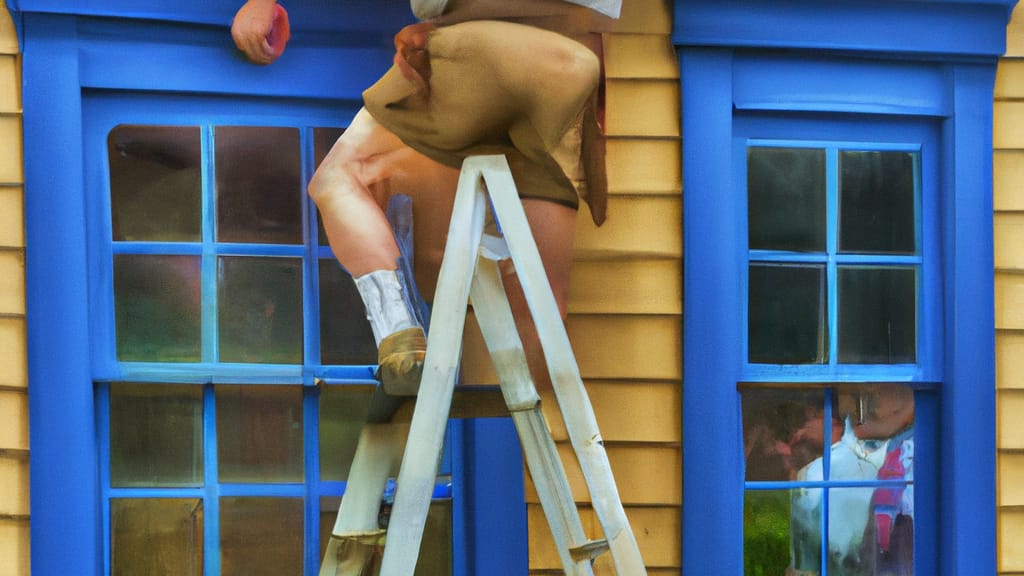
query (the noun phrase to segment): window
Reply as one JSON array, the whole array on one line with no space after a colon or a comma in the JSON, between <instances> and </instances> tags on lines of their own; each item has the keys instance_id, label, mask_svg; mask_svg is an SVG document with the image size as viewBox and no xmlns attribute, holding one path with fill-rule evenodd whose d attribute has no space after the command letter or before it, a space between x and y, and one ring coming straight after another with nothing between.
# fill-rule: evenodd
<instances>
[{"instance_id":1,"label":"window","mask_svg":"<svg viewBox=\"0 0 1024 576\"><path fill-rule=\"evenodd\" d=\"M918 299L917 281L922 260L918 230L919 183L917 150L883 149L867 146L753 142L747 148L748 250L748 362L763 364L907 364L916 362Z\"/></svg>"},{"instance_id":2,"label":"window","mask_svg":"<svg viewBox=\"0 0 1024 576\"><path fill-rule=\"evenodd\" d=\"M686 0L677 6L676 39L681 48L684 143L685 278L683 428L684 448L683 573L706 571L709 557L722 574L842 574L995 572L993 347L991 257L991 86L996 48L956 42L934 30L987 25L956 9L938 16L933 6L800 5L770 17L756 1L724 4L706 0ZM881 31L883 22L900 21L938 44L894 42ZM967 46L978 52L968 67L947 59ZM911 526L914 554L903 556ZM1003 17L990 33L1000 36Z\"/></svg>"},{"instance_id":3,"label":"window","mask_svg":"<svg viewBox=\"0 0 1024 576\"><path fill-rule=\"evenodd\" d=\"M915 573L915 547L928 542L932 528L915 521L916 502L933 498L914 489L922 473L914 452L934 446L935 429L915 427L916 401L926 387L891 383L904 378L919 378L931 362L931 347L918 354L922 313L934 291L921 285L934 261L931 225L922 226L922 216L934 197L934 170L923 169L922 151L934 148L927 128L901 134L922 139L864 142L746 138L743 147L745 178L740 180L746 202L746 250L747 270L745 379L736 387L740 397L744 471L744 572L750 574L812 573L821 575ZM739 122L742 129L790 131L798 122ZM877 133L899 138L896 132L877 125ZM843 133L838 124L829 131Z\"/></svg>"},{"instance_id":4,"label":"window","mask_svg":"<svg viewBox=\"0 0 1024 576\"><path fill-rule=\"evenodd\" d=\"M30 395L31 428L32 568L42 574L67 572L70 557L76 574L99 576L117 569L149 573L145 559L135 556L144 539L182 574L200 564L205 574L247 570L248 522L265 527L267 516L279 517L287 537L274 542L274 566L293 565L300 550L303 574L316 574L325 534L337 509L374 359L348 275L335 264L302 190L323 150L347 121L356 113L361 91L392 63L391 33L407 19L408 7L375 2L337 3L291 14L296 52L268 68L253 66L237 56L224 26L237 7L205 2L163 3L146 0L27 6L14 14L24 46L24 96L29 375L40 393ZM496 563L517 575L526 569L526 539L522 468L515 431L508 419L452 421L429 533L439 535L437 562L451 561L453 575L481 573ZM237 169L239 154L286 169L264 181ZM255 199L249 187L289 187L284 193ZM254 453L251 439L269 443L266 456ZM167 448L138 452L141 441ZM503 538L493 538L493 527L501 525Z\"/></svg>"},{"instance_id":5,"label":"window","mask_svg":"<svg viewBox=\"0 0 1024 576\"><path fill-rule=\"evenodd\" d=\"M103 517L109 574L313 574L318 570L367 408L376 351L354 284L332 257L303 184L341 130L301 126L203 125L119 124L108 131L106 151L109 182L109 236L93 252L110 275L93 313L111 322L97 326L96 364L112 376L96 381ZM418 573L434 575L453 572L450 460L445 463L428 520Z\"/></svg>"}]
</instances>

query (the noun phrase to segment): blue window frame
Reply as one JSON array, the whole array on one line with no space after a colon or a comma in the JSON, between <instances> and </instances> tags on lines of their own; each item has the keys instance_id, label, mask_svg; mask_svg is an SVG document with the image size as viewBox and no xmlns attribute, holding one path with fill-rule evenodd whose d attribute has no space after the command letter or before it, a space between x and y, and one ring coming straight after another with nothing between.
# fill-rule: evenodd
<instances>
[{"instance_id":1,"label":"blue window frame","mask_svg":"<svg viewBox=\"0 0 1024 576\"><path fill-rule=\"evenodd\" d=\"M674 40L679 48L683 102L685 250L683 573L701 573L713 557L717 574L744 573L744 511L746 490L864 487L840 484L771 484L745 477L745 421L756 394L803 394L824 413L863 387L892 385L913 391L915 410L915 538L922 553L916 554L915 574L995 573L994 408L991 230L991 106L996 57L1004 50L1004 28L1013 1L875 3L794 1L790 2L683 0L676 3ZM825 249L819 254L752 251L749 244L746 181L747 148L762 144L813 146L838 152L849 143L912 151L920 158L919 255L901 255L882 263L870 252L847 255ZM830 342L817 362L749 361L749 266L809 260L826 267L845 258L918 269L914 362L852 363L838 361ZM839 311L823 314L832 331ZM890 34L893 21L901 22L898 39ZM821 533L829 527L819 515Z\"/></svg>"},{"instance_id":2,"label":"blue window frame","mask_svg":"<svg viewBox=\"0 0 1024 576\"><path fill-rule=\"evenodd\" d=\"M29 374L35 384L30 400L32 439L32 569L40 574L63 573L73 557L76 574L109 574L112 526L120 519L138 519L132 500L144 500L174 517L202 514L205 574L220 574L218 531L244 535L244 525L232 520L252 512L253 498L275 501L261 512L291 518L288 532L301 525L304 573L314 573L319 565L320 509L328 512L344 488L342 479L320 475L318 415L340 393L371 381L371 366L321 351L316 276L338 269L316 231L314 212L301 192L314 164L315 126L343 126L356 110L361 89L389 63L391 47L376 26L397 27L404 17L398 3L353 3L311 19L312 5L299 10L294 23L312 30L289 49L295 59L265 69L243 62L232 49L222 8L200 2L180 4L173 15L111 1L75 6L98 17L64 14L65 6L31 2L13 5L25 56L26 232L28 243ZM450 478L454 575L478 573L499 557L508 574L522 574L526 562L522 470L514 431L506 420L453 423L445 472ZM182 239L141 240L127 236L113 240L107 150L111 131L120 126L193 126L200 142L202 202L197 235ZM218 240L211 191L215 185L217 128L223 126L285 127L298 141L301 179L297 188L301 237L262 243ZM283 260L302 273L293 275L289 292L301 294L302 344L283 358L268 364L226 354L217 335L218 258ZM174 362L155 362L147 351L128 353L117 337L117 269L130 270L133 258L175 258L197 262L202 308L199 343ZM114 451L125 449L123 406L152 404L150 396L192 417L203 449L188 480L137 482L111 461ZM262 403L238 398L240 390L254 390L298 407L289 424L301 427L301 458L276 482L246 478L217 435L239 423L231 417ZM313 65L328 61L345 73L323 75ZM488 530L503 526L501 540ZM151 20L120 19L142 14Z\"/></svg>"}]
</instances>

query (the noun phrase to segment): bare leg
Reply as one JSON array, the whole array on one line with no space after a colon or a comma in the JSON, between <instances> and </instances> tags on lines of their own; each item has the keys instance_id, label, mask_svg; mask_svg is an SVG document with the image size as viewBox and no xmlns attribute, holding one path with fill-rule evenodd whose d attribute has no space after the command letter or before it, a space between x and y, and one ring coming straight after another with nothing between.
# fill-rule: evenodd
<instances>
[{"instance_id":1,"label":"bare leg","mask_svg":"<svg viewBox=\"0 0 1024 576\"><path fill-rule=\"evenodd\" d=\"M334 253L343 266L356 277L378 270L394 270L399 253L383 210L391 193L405 193L413 199L417 280L426 297L431 299L446 240L458 171L433 161L407 147L393 134L382 127L365 110L360 112L324 160L310 184L309 193L317 204ZM541 200L523 199L523 205L562 316L566 315L576 211L566 206ZM550 383L540 346L517 279L509 262L503 266L506 287L535 381L541 390L550 389Z\"/></svg>"},{"instance_id":2,"label":"bare leg","mask_svg":"<svg viewBox=\"0 0 1024 576\"><path fill-rule=\"evenodd\" d=\"M565 206L540 200L523 199L523 206L538 247L544 267L562 318L566 318L573 252L573 242L576 211ZM517 328L523 343L532 378L541 393L551 390L551 382L543 352L519 281L510 262L506 261L502 265L503 279L509 298Z\"/></svg>"}]
</instances>

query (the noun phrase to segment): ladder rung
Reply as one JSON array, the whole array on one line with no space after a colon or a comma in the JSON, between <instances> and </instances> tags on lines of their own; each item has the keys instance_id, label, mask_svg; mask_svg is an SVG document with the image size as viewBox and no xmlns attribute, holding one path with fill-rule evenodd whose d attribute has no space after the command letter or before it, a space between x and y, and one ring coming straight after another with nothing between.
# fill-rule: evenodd
<instances>
[{"instance_id":1,"label":"ladder rung","mask_svg":"<svg viewBox=\"0 0 1024 576\"><path fill-rule=\"evenodd\" d=\"M341 542L350 541L365 545L374 545L380 543L386 535L386 529L375 529L364 531L355 531L340 533L333 533L330 538Z\"/></svg>"},{"instance_id":2,"label":"ladder rung","mask_svg":"<svg viewBox=\"0 0 1024 576\"><path fill-rule=\"evenodd\" d=\"M589 541L579 546L570 548L570 554L574 561L591 560L608 551L609 547L606 539L598 539Z\"/></svg>"}]
</instances>

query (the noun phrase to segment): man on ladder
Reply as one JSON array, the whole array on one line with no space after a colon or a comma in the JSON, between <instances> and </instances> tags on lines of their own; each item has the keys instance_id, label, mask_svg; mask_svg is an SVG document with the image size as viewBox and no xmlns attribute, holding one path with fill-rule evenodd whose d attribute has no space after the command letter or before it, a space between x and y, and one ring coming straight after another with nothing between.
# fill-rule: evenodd
<instances>
[{"instance_id":1,"label":"man on ladder","mask_svg":"<svg viewBox=\"0 0 1024 576\"><path fill-rule=\"evenodd\" d=\"M404 279L398 264L400 253L383 212L391 193L402 193L413 199L418 284L425 294L432 295L445 238L462 160L476 154L502 154L507 158L560 315L565 316L578 197L587 198L595 224L603 223L606 191L600 104L601 36L619 15L622 0L412 0L412 10L422 22L404 28L396 37L395 65L364 94L364 105L318 169L309 186L335 255L354 278L379 348L379 376L388 394L413 395L418 390L425 352L424 332L410 304L410 279ZM232 31L237 45L255 62L268 64L280 55L287 37L287 15L275 0L248 0L236 16ZM503 278L534 382L543 389L550 385L542 353L513 269L505 264Z\"/></svg>"}]
</instances>

